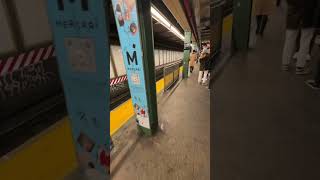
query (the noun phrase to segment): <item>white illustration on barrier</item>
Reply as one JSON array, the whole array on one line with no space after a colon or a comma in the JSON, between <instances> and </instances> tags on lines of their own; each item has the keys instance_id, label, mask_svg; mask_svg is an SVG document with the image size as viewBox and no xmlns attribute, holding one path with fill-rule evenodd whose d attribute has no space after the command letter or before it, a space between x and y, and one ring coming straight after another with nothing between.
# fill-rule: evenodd
<instances>
[{"instance_id":1,"label":"white illustration on barrier","mask_svg":"<svg viewBox=\"0 0 320 180\"><path fill-rule=\"evenodd\" d=\"M0 91L1 99L5 99L9 97L20 95L21 93L27 89L37 88L38 87L43 84L50 82L50 80L54 79L57 77L53 72L49 72L45 70L43 62L39 62L39 63L31 65L22 69L18 71L7 74L5 76L1 77L0 78Z\"/></svg>"}]
</instances>

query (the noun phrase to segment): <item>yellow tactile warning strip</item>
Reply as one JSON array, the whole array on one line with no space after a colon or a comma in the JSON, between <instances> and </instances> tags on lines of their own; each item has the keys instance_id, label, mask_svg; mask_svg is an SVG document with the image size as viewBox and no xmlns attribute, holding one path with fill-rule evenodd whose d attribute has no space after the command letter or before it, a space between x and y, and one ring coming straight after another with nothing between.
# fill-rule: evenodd
<instances>
[{"instance_id":1,"label":"yellow tactile warning strip","mask_svg":"<svg viewBox=\"0 0 320 180\"><path fill-rule=\"evenodd\" d=\"M232 31L233 17L233 15L231 14L224 18L223 23L223 31L224 33L228 33Z\"/></svg>"},{"instance_id":2,"label":"yellow tactile warning strip","mask_svg":"<svg viewBox=\"0 0 320 180\"><path fill-rule=\"evenodd\" d=\"M164 87L166 87L166 89L169 85L170 84L173 82L173 73L171 73L167 75L164 77Z\"/></svg>"},{"instance_id":3,"label":"yellow tactile warning strip","mask_svg":"<svg viewBox=\"0 0 320 180\"><path fill-rule=\"evenodd\" d=\"M0 180L55 180L63 177L77 167L77 163L71 134L69 121L65 117L64 119L37 136L13 152L9 153L7 156L0 158Z\"/></svg>"},{"instance_id":4,"label":"yellow tactile warning strip","mask_svg":"<svg viewBox=\"0 0 320 180\"><path fill-rule=\"evenodd\" d=\"M111 136L118 130L134 115L134 111L131 99L128 100L115 109L110 112L110 132ZM163 91L164 87L164 79L160 79L162 80L157 81L156 86L156 90L157 94L158 94Z\"/></svg>"}]
</instances>

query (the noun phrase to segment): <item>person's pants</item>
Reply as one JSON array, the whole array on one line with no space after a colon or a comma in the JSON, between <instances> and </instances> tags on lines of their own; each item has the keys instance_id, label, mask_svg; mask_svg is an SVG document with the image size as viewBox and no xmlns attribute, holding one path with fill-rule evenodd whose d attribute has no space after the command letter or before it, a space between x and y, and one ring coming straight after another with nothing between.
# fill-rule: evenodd
<instances>
[{"instance_id":1,"label":"person's pants","mask_svg":"<svg viewBox=\"0 0 320 180\"><path fill-rule=\"evenodd\" d=\"M206 83L208 79L208 72L210 71L206 70L205 69L204 74L202 80L203 83Z\"/></svg>"},{"instance_id":2,"label":"person's pants","mask_svg":"<svg viewBox=\"0 0 320 180\"><path fill-rule=\"evenodd\" d=\"M297 60L296 67L301 67L301 68L305 67L309 52L310 44L311 40L313 36L314 30L313 28L307 28L301 30L300 45L297 56ZM298 30L287 29L286 31L285 40L282 58L282 64L285 65L289 65L295 51L295 44L298 34Z\"/></svg>"},{"instance_id":3,"label":"person's pants","mask_svg":"<svg viewBox=\"0 0 320 180\"><path fill-rule=\"evenodd\" d=\"M198 83L202 83L200 82L205 83L207 80L208 72L210 71L206 70L204 71L199 71L198 82Z\"/></svg>"},{"instance_id":4,"label":"person's pants","mask_svg":"<svg viewBox=\"0 0 320 180\"><path fill-rule=\"evenodd\" d=\"M268 21L268 15L257 15L256 18L257 23L256 34L263 35L266 25Z\"/></svg>"},{"instance_id":5,"label":"person's pants","mask_svg":"<svg viewBox=\"0 0 320 180\"><path fill-rule=\"evenodd\" d=\"M317 84L320 84L320 59L318 59L316 67L316 71L315 74L314 79Z\"/></svg>"},{"instance_id":6,"label":"person's pants","mask_svg":"<svg viewBox=\"0 0 320 180\"><path fill-rule=\"evenodd\" d=\"M194 66L190 66L190 73L192 73L194 69Z\"/></svg>"},{"instance_id":7,"label":"person's pants","mask_svg":"<svg viewBox=\"0 0 320 180\"><path fill-rule=\"evenodd\" d=\"M198 79L198 83L201 83L202 81L202 79L204 71L199 71Z\"/></svg>"}]
</instances>

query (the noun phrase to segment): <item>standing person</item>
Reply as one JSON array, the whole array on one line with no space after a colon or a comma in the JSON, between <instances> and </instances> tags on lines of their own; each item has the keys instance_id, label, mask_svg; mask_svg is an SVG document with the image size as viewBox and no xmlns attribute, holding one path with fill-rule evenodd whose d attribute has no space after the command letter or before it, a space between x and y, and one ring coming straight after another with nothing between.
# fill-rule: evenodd
<instances>
[{"instance_id":1,"label":"standing person","mask_svg":"<svg viewBox=\"0 0 320 180\"><path fill-rule=\"evenodd\" d=\"M194 65L197 58L197 55L196 50L193 50L191 54L190 55L190 59L189 63L190 69L190 73L192 73L194 69Z\"/></svg>"},{"instance_id":2,"label":"standing person","mask_svg":"<svg viewBox=\"0 0 320 180\"><path fill-rule=\"evenodd\" d=\"M282 60L282 69L288 72L291 59L292 59L295 48L296 41L300 28L301 30L301 34L299 43L300 43L299 49L297 54L296 73L298 75L310 74L310 70L306 67L306 63L308 56L310 44L314 33L314 20L315 14L316 4L318 0L309 0L305 1L299 0L287 0L288 9L287 13L286 32L285 42L283 51Z\"/></svg>"},{"instance_id":3,"label":"standing person","mask_svg":"<svg viewBox=\"0 0 320 180\"><path fill-rule=\"evenodd\" d=\"M199 59L200 63L200 67L199 71L198 82L200 84L204 84L206 82L207 78L208 72L205 68L206 64L207 59L208 61L209 55L209 54L207 50L203 50L201 54Z\"/></svg>"},{"instance_id":4,"label":"standing person","mask_svg":"<svg viewBox=\"0 0 320 180\"><path fill-rule=\"evenodd\" d=\"M253 0L253 15L255 15L256 19L256 35L258 35L263 36L267 23L269 19L269 16L272 12L274 5L274 0Z\"/></svg>"}]
</instances>

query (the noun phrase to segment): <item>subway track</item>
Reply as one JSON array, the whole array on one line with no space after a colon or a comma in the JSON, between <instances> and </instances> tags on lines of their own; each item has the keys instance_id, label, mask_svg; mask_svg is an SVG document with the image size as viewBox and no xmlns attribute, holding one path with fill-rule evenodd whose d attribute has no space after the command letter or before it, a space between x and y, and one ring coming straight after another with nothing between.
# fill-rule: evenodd
<instances>
[{"instance_id":1,"label":"subway track","mask_svg":"<svg viewBox=\"0 0 320 180\"><path fill-rule=\"evenodd\" d=\"M42 99L39 103L32 105L11 117L1 122L2 124L0 128L0 157L8 153L19 146L24 143L28 140L41 132L60 120L67 115L67 110L63 93L61 88L60 92L53 96ZM125 81L114 85L110 87L110 111L114 109L126 101L130 99L130 93L127 81ZM164 76L163 70L165 65L160 66L156 67L155 73L156 77L156 81L161 80ZM177 62L175 61L166 65L168 65ZM183 64L181 60L180 65Z\"/></svg>"}]
</instances>

